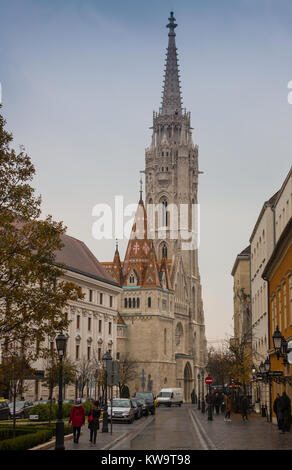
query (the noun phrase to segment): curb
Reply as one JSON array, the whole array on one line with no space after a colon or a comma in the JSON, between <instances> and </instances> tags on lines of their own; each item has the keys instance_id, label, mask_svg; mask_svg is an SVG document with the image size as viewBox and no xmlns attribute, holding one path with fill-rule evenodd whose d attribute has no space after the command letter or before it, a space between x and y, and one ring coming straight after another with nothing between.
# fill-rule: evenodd
<instances>
[{"instance_id":1,"label":"curb","mask_svg":"<svg viewBox=\"0 0 292 470\"><path fill-rule=\"evenodd\" d=\"M37 450L46 450L54 446L56 441L56 440L54 437L53 439L45 443L39 445L28 450L32 451ZM73 433L72 433L65 436L64 437L64 441L71 439L72 439L73 435Z\"/></svg>"}]
</instances>

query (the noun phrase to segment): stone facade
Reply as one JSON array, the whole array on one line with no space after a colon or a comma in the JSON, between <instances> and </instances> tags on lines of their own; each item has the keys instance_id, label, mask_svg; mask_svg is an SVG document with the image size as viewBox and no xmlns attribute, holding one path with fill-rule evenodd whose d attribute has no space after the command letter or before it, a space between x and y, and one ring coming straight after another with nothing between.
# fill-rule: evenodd
<instances>
[{"instance_id":1,"label":"stone facade","mask_svg":"<svg viewBox=\"0 0 292 470\"><path fill-rule=\"evenodd\" d=\"M120 334L125 336L118 337L118 347L121 353L128 352L133 360L137 360L139 373L130 386L132 390L141 389L140 377L143 370L147 377L151 376L149 384L156 395L164 387L183 387L185 401L190 401L193 388L197 388L197 374L206 366L207 358L204 317L198 261L198 249L193 245L186 250L184 241L185 231L177 232L177 228L173 223L176 210L182 223L179 206L183 203L188 210L187 221L183 228L190 233L196 231L191 222L192 207L197 204L198 176L198 147L193 143L190 113L182 110L175 36L175 19L172 12L168 22L169 38L164 81L162 106L158 113L153 114L153 131L151 145L146 149L145 160L146 203L147 214L140 197L140 205L143 217L144 242L152 250L140 256L143 249L142 243L137 243L138 236L132 234L127 250L124 263L119 267L120 260L117 251L113 262L104 264L114 278L120 281L123 288L119 310L125 325L120 329ZM147 258L152 257L152 270L151 279L156 281L149 284L146 265ZM153 204L157 209L157 214L153 213ZM138 252L133 253L133 245ZM132 282L128 282L132 275Z\"/></svg>"}]
</instances>

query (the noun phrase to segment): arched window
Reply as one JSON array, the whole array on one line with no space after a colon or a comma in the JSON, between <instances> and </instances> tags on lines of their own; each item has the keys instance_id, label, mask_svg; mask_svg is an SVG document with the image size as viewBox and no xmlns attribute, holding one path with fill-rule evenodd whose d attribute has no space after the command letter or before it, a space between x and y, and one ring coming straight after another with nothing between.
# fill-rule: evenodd
<instances>
[{"instance_id":1,"label":"arched window","mask_svg":"<svg viewBox=\"0 0 292 470\"><path fill-rule=\"evenodd\" d=\"M161 247L161 258L167 258L167 247L166 243L163 243Z\"/></svg>"},{"instance_id":2,"label":"arched window","mask_svg":"<svg viewBox=\"0 0 292 470\"><path fill-rule=\"evenodd\" d=\"M168 210L167 212L168 203L166 199L163 199L161 203L162 203L162 226L168 226Z\"/></svg>"},{"instance_id":3,"label":"arched window","mask_svg":"<svg viewBox=\"0 0 292 470\"><path fill-rule=\"evenodd\" d=\"M151 308L151 297L148 297L148 308Z\"/></svg>"},{"instance_id":4,"label":"arched window","mask_svg":"<svg viewBox=\"0 0 292 470\"><path fill-rule=\"evenodd\" d=\"M137 298L137 308L141 307L140 306L140 298Z\"/></svg>"},{"instance_id":5,"label":"arched window","mask_svg":"<svg viewBox=\"0 0 292 470\"><path fill-rule=\"evenodd\" d=\"M127 308L128 306L128 300L126 297L124 300L124 308Z\"/></svg>"},{"instance_id":6,"label":"arched window","mask_svg":"<svg viewBox=\"0 0 292 470\"><path fill-rule=\"evenodd\" d=\"M175 334L175 342L177 346L180 344L182 336L183 336L183 328L181 322L179 322L176 327Z\"/></svg>"},{"instance_id":7,"label":"arched window","mask_svg":"<svg viewBox=\"0 0 292 470\"><path fill-rule=\"evenodd\" d=\"M137 299L133 298L133 308L136 308L136 300Z\"/></svg>"},{"instance_id":8,"label":"arched window","mask_svg":"<svg viewBox=\"0 0 292 470\"><path fill-rule=\"evenodd\" d=\"M131 274L130 277L130 283L135 283L135 278L133 274Z\"/></svg>"},{"instance_id":9,"label":"arched window","mask_svg":"<svg viewBox=\"0 0 292 470\"><path fill-rule=\"evenodd\" d=\"M129 308L133 307L132 306L132 302L130 297L129 299Z\"/></svg>"}]
</instances>

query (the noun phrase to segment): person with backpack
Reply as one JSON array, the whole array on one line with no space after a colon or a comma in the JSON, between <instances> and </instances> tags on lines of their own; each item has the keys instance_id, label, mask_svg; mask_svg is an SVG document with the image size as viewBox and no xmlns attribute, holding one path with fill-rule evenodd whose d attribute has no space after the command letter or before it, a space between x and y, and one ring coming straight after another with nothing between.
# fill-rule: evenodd
<instances>
[{"instance_id":1,"label":"person with backpack","mask_svg":"<svg viewBox=\"0 0 292 470\"><path fill-rule=\"evenodd\" d=\"M78 398L74 406L73 405L70 412L69 421L69 425L72 421L73 431L73 435L74 443L78 444L80 435L81 428L85 423L85 410L80 398Z\"/></svg>"},{"instance_id":2,"label":"person with backpack","mask_svg":"<svg viewBox=\"0 0 292 470\"><path fill-rule=\"evenodd\" d=\"M99 421L101 413L99 406L99 400L98 402L97 400L93 402L93 406L91 410L90 414L88 418L88 427L90 430L90 445L92 446L96 446L96 442L97 432L99 428Z\"/></svg>"}]
</instances>

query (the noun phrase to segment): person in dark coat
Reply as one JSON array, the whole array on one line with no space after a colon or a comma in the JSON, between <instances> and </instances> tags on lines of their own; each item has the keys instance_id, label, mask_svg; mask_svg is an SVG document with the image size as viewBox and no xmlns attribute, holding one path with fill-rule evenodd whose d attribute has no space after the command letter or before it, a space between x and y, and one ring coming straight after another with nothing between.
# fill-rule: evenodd
<instances>
[{"instance_id":1,"label":"person in dark coat","mask_svg":"<svg viewBox=\"0 0 292 470\"><path fill-rule=\"evenodd\" d=\"M280 406L282 414L282 420L281 433L284 433L289 431L291 426L290 422L291 418L291 401L289 397L287 395L284 391L280 400Z\"/></svg>"},{"instance_id":2,"label":"person in dark coat","mask_svg":"<svg viewBox=\"0 0 292 470\"><path fill-rule=\"evenodd\" d=\"M221 400L218 393L216 393L214 399L214 403L216 411L217 416L219 413L220 408Z\"/></svg>"},{"instance_id":3,"label":"person in dark coat","mask_svg":"<svg viewBox=\"0 0 292 470\"><path fill-rule=\"evenodd\" d=\"M273 411L275 412L277 420L278 428L280 429L279 421L280 411L280 396L278 392L275 401L274 399L273 407Z\"/></svg>"},{"instance_id":4,"label":"person in dark coat","mask_svg":"<svg viewBox=\"0 0 292 470\"><path fill-rule=\"evenodd\" d=\"M93 407L89 416L89 422L88 426L90 430L90 441L91 445L96 445L96 442L97 432L99 428L99 421L101 413L99 406L99 402L94 400Z\"/></svg>"},{"instance_id":5,"label":"person in dark coat","mask_svg":"<svg viewBox=\"0 0 292 470\"><path fill-rule=\"evenodd\" d=\"M248 420L247 411L248 413L248 400L246 394L243 395L241 402L241 410L243 422Z\"/></svg>"},{"instance_id":6,"label":"person in dark coat","mask_svg":"<svg viewBox=\"0 0 292 470\"><path fill-rule=\"evenodd\" d=\"M71 408L69 419L69 423L71 423L72 421L74 443L78 443L79 441L80 434L81 430L81 426L83 426L85 422L85 410L80 398L78 398L75 405Z\"/></svg>"}]
</instances>

